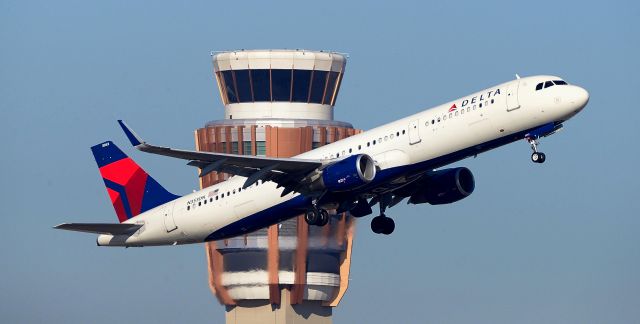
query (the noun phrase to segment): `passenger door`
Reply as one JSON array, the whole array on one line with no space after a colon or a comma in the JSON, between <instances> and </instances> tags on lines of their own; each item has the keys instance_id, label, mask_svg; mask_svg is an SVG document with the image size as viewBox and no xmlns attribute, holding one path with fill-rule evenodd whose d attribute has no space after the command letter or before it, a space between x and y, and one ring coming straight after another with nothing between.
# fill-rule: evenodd
<instances>
[{"instance_id":1,"label":"passenger door","mask_svg":"<svg viewBox=\"0 0 640 324\"><path fill-rule=\"evenodd\" d=\"M518 96L519 87L520 83L520 79L517 79L517 80L509 84L506 91L506 97L507 111L511 111L520 108L520 106Z\"/></svg>"},{"instance_id":2,"label":"passenger door","mask_svg":"<svg viewBox=\"0 0 640 324\"><path fill-rule=\"evenodd\" d=\"M161 206L160 208L160 212L163 216L164 225L167 232L171 232L178 228L177 227L173 215L173 203L170 204Z\"/></svg>"},{"instance_id":3,"label":"passenger door","mask_svg":"<svg viewBox=\"0 0 640 324\"><path fill-rule=\"evenodd\" d=\"M410 121L408 133L409 135L409 143L412 145L421 142L421 140L419 132L419 119L415 119L415 120Z\"/></svg>"}]
</instances>

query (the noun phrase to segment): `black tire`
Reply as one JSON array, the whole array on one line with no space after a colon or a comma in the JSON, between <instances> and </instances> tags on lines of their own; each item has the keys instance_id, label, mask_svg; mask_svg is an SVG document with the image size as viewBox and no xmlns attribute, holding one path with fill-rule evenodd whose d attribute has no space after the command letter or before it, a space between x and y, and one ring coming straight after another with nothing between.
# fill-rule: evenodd
<instances>
[{"instance_id":1,"label":"black tire","mask_svg":"<svg viewBox=\"0 0 640 324\"><path fill-rule=\"evenodd\" d=\"M531 158L532 162L537 163L541 163L539 162L540 158L540 154L538 152L534 152L533 154L532 152Z\"/></svg>"},{"instance_id":2,"label":"black tire","mask_svg":"<svg viewBox=\"0 0 640 324\"><path fill-rule=\"evenodd\" d=\"M314 225L318 223L320 217L319 216L319 212L315 209L310 209L306 211L304 217L308 225Z\"/></svg>"},{"instance_id":3,"label":"black tire","mask_svg":"<svg viewBox=\"0 0 640 324\"><path fill-rule=\"evenodd\" d=\"M319 216L316 225L319 226L324 226L328 224L329 220L329 213L324 209L320 209L319 212Z\"/></svg>"},{"instance_id":4,"label":"black tire","mask_svg":"<svg viewBox=\"0 0 640 324\"><path fill-rule=\"evenodd\" d=\"M383 229L384 229L384 220L385 216L375 216L371 221L371 229L374 233L379 234L381 234Z\"/></svg>"},{"instance_id":5,"label":"black tire","mask_svg":"<svg viewBox=\"0 0 640 324\"><path fill-rule=\"evenodd\" d=\"M382 232L382 234L389 235L394 232L395 227L395 223L393 219L388 217L385 217L384 220L384 224Z\"/></svg>"},{"instance_id":6,"label":"black tire","mask_svg":"<svg viewBox=\"0 0 640 324\"><path fill-rule=\"evenodd\" d=\"M544 163L546 160L546 155L543 153L539 153L540 157L539 155L539 159L538 163Z\"/></svg>"}]
</instances>

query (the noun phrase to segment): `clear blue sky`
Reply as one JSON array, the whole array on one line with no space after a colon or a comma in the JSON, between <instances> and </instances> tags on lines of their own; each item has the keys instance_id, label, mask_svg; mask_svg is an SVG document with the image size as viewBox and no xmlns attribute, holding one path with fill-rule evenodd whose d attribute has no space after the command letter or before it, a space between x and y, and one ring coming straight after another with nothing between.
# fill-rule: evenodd
<instances>
[{"instance_id":1,"label":"clear blue sky","mask_svg":"<svg viewBox=\"0 0 640 324\"><path fill-rule=\"evenodd\" d=\"M94 236L52 230L51 226L67 221L102 222L117 221L88 147L109 138L118 143L159 181L178 194L197 188L196 171L180 161L142 154L129 148L115 120L122 117L141 134L159 144L193 148L193 130L224 114L211 72L210 51L247 48L307 48L346 52L351 55L334 116L364 130L513 78L515 74L556 74L591 91L591 101L583 113L567 123L564 131L542 141L547 160L543 166L530 163L528 144L520 142L459 163L472 169L478 182L473 196L450 206L402 206L389 210L396 220L396 232L387 238L370 233L368 219L358 222L349 292L334 313L335 323L597 323L638 323L640 319L640 251L638 122L640 7L637 1L453 1L447 4L396 1L381 5L370 2L162 1L0 1L0 110L1 122L0 195L3 221L1 250L0 313L5 322L37 322L94 323L223 322L224 311L208 290L203 245L134 249L96 248Z\"/></svg>"}]
</instances>

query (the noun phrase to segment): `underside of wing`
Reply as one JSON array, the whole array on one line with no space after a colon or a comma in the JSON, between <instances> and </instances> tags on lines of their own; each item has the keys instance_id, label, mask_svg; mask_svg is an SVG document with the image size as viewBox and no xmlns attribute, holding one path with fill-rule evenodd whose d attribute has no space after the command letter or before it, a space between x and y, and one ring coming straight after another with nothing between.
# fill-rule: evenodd
<instances>
[{"instance_id":1,"label":"underside of wing","mask_svg":"<svg viewBox=\"0 0 640 324\"><path fill-rule=\"evenodd\" d=\"M133 146L140 151L187 160L189 165L201 168L200 178L212 172L220 172L247 177L244 184L245 188L259 180L276 182L281 187L285 188L283 195L292 191L298 191L302 180L315 170L323 166L323 161L291 158L282 158L262 157L232 154L182 150L148 144L144 141L131 129L123 121L119 120L120 125Z\"/></svg>"},{"instance_id":2,"label":"underside of wing","mask_svg":"<svg viewBox=\"0 0 640 324\"><path fill-rule=\"evenodd\" d=\"M81 232L93 233L98 234L105 234L120 235L131 234L135 232L144 225L137 224L119 223L120 224L112 223L64 223L53 227L56 229L60 229Z\"/></svg>"}]
</instances>

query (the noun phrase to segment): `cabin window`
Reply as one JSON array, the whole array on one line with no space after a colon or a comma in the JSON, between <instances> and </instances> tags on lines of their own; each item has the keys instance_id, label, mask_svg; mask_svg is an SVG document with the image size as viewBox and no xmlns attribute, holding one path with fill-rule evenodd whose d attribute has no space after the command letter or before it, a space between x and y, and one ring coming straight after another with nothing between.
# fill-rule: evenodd
<instances>
[{"instance_id":1,"label":"cabin window","mask_svg":"<svg viewBox=\"0 0 640 324\"><path fill-rule=\"evenodd\" d=\"M215 199L216 200L220 199L219 198L216 194Z\"/></svg>"},{"instance_id":2,"label":"cabin window","mask_svg":"<svg viewBox=\"0 0 640 324\"><path fill-rule=\"evenodd\" d=\"M352 153L352 149L350 147L349 149L349 153Z\"/></svg>"},{"instance_id":3,"label":"cabin window","mask_svg":"<svg viewBox=\"0 0 640 324\"><path fill-rule=\"evenodd\" d=\"M373 140L373 145L377 144L376 143L376 140Z\"/></svg>"},{"instance_id":4,"label":"cabin window","mask_svg":"<svg viewBox=\"0 0 640 324\"><path fill-rule=\"evenodd\" d=\"M371 146L370 145L370 142L367 142L367 147Z\"/></svg>"},{"instance_id":5,"label":"cabin window","mask_svg":"<svg viewBox=\"0 0 640 324\"><path fill-rule=\"evenodd\" d=\"M491 99L491 104L495 103L494 102L494 99Z\"/></svg>"},{"instance_id":6,"label":"cabin window","mask_svg":"<svg viewBox=\"0 0 640 324\"><path fill-rule=\"evenodd\" d=\"M398 132L397 131L396 136L400 136L400 133Z\"/></svg>"},{"instance_id":7,"label":"cabin window","mask_svg":"<svg viewBox=\"0 0 640 324\"><path fill-rule=\"evenodd\" d=\"M482 105L484 104L480 103L479 106L479 108L482 108Z\"/></svg>"},{"instance_id":8,"label":"cabin window","mask_svg":"<svg viewBox=\"0 0 640 324\"><path fill-rule=\"evenodd\" d=\"M361 150L361 145L358 145L358 150Z\"/></svg>"},{"instance_id":9,"label":"cabin window","mask_svg":"<svg viewBox=\"0 0 640 324\"><path fill-rule=\"evenodd\" d=\"M200 202L202 201L198 202L198 206L201 206L202 202Z\"/></svg>"},{"instance_id":10,"label":"cabin window","mask_svg":"<svg viewBox=\"0 0 640 324\"><path fill-rule=\"evenodd\" d=\"M190 209L190 205L187 206L187 211L191 210Z\"/></svg>"},{"instance_id":11,"label":"cabin window","mask_svg":"<svg viewBox=\"0 0 640 324\"><path fill-rule=\"evenodd\" d=\"M403 136L406 132L406 130L402 130L402 131Z\"/></svg>"}]
</instances>

